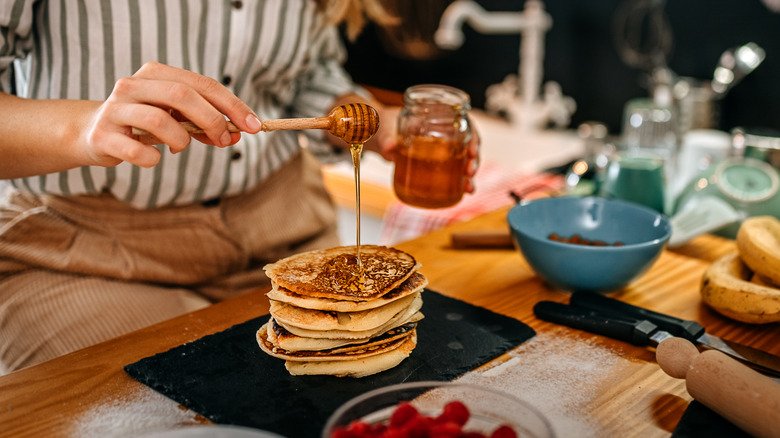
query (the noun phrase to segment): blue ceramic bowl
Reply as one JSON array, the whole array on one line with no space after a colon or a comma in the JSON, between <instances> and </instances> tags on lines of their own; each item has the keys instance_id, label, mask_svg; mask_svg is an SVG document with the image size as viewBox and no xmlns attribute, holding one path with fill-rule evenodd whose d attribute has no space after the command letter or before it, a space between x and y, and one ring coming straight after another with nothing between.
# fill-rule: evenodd
<instances>
[{"instance_id":1,"label":"blue ceramic bowl","mask_svg":"<svg viewBox=\"0 0 780 438\"><path fill-rule=\"evenodd\" d=\"M539 199L522 203L512 208L508 214L508 222L514 240L525 258L538 275L553 286L572 291L606 292L622 288L647 270L659 256L671 233L671 226L666 216L643 206L619 200L594 197L560 197ZM576 234L591 241L599 240L607 243L607 246L595 246L562 242L549 239L552 233L568 238ZM615 242L622 242L621 246L614 246Z\"/></svg>"}]
</instances>

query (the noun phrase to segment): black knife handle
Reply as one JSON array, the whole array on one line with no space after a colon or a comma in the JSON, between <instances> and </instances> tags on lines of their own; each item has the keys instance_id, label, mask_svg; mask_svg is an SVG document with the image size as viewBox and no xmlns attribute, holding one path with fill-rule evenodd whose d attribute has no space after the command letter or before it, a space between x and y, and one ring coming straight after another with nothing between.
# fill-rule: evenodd
<instances>
[{"instance_id":1,"label":"black knife handle","mask_svg":"<svg viewBox=\"0 0 780 438\"><path fill-rule=\"evenodd\" d=\"M576 306L593 310L613 316L647 320L658 326L661 329L675 336L682 337L690 341L695 342L705 331L704 327L694 321L686 320L663 314L629 304L597 293L585 292L576 292L571 295L570 304Z\"/></svg>"},{"instance_id":2,"label":"black knife handle","mask_svg":"<svg viewBox=\"0 0 780 438\"><path fill-rule=\"evenodd\" d=\"M650 336L658 329L656 325L645 320L637 320L629 318L617 318L609 316L584 308L548 301L540 301L534 307L534 313L539 319L560 324L631 343L635 345L644 346L651 344Z\"/></svg>"}]
</instances>

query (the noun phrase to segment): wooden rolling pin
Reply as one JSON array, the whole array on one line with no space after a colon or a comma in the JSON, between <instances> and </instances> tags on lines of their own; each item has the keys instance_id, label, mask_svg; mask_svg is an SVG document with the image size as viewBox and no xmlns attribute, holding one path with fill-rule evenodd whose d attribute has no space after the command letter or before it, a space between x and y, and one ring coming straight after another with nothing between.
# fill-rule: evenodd
<instances>
[{"instance_id":1,"label":"wooden rolling pin","mask_svg":"<svg viewBox=\"0 0 780 438\"><path fill-rule=\"evenodd\" d=\"M709 350L699 353L698 349L686 339L674 337L663 341L657 346L656 359L662 370L672 377L685 379L687 391L692 397L727 419L746 432L756 437L780 437L780 382L757 372L716 350Z\"/></svg>"},{"instance_id":2,"label":"wooden rolling pin","mask_svg":"<svg viewBox=\"0 0 780 438\"><path fill-rule=\"evenodd\" d=\"M317 129L324 129L349 144L355 144L364 143L376 133L379 127L379 117L375 108L362 103L354 103L334 107L327 116L314 118L269 119L261 121L261 131ZM159 144L164 143L145 130L133 127L131 131L133 135L137 136L139 141L146 144ZM204 134L203 130L191 122L185 121L179 123L191 134ZM233 123L227 122L229 132L242 132Z\"/></svg>"}]
</instances>

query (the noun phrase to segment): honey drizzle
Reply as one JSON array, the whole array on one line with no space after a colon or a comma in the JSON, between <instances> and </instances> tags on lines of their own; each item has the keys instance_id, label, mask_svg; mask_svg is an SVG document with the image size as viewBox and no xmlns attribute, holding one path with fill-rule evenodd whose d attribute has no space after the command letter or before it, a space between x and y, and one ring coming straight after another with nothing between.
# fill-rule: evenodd
<instances>
[{"instance_id":1,"label":"honey drizzle","mask_svg":"<svg viewBox=\"0 0 780 438\"><path fill-rule=\"evenodd\" d=\"M363 266L361 258L361 241L360 232L361 228L360 187L360 159L364 143L352 143L350 149L354 169L355 191L356 228L356 255L358 271L361 278L363 275Z\"/></svg>"}]
</instances>

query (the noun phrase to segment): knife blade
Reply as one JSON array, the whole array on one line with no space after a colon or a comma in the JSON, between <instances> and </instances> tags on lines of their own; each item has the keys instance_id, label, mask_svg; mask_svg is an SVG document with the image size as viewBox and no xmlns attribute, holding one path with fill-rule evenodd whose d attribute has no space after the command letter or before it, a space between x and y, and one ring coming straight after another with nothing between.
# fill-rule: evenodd
<instances>
[{"instance_id":1,"label":"knife blade","mask_svg":"<svg viewBox=\"0 0 780 438\"><path fill-rule=\"evenodd\" d=\"M705 328L695 321L687 320L635 306L600 294L584 292L576 292L571 295L570 305L588 309L612 316L647 320L672 335L682 337L706 349L714 349L722 352L739 361L744 363L761 372L775 376L780 377L780 357L776 356L755 348L747 346L706 333Z\"/></svg>"},{"instance_id":2,"label":"knife blade","mask_svg":"<svg viewBox=\"0 0 780 438\"><path fill-rule=\"evenodd\" d=\"M646 319L639 319L628 316L621 316L614 313L608 313L579 306L548 301L540 301L533 308L534 313L539 319L560 324L631 343L638 346L655 346L667 339L675 336L661 327ZM722 344L718 350L737 358L742 358L741 362L759 372L775 378L780 377L780 373L775 369L750 360L733 349L724 341L714 336L718 341L712 341L713 345L717 345L719 340ZM705 338L711 335L703 334ZM706 348L705 344L699 343ZM739 346L743 348L749 347ZM763 354L771 356L767 353Z\"/></svg>"}]
</instances>

